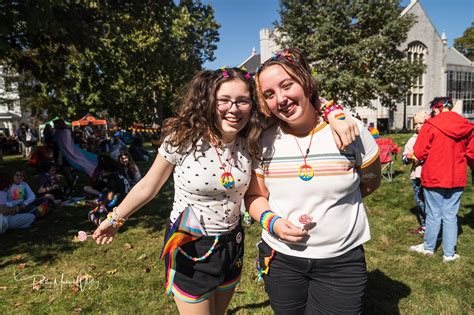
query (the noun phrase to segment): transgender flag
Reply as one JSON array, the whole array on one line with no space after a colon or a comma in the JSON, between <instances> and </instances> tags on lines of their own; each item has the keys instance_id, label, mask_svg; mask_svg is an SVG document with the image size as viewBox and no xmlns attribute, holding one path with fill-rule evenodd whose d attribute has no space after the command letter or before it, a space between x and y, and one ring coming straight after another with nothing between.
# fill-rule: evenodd
<instances>
[{"instance_id":1,"label":"transgender flag","mask_svg":"<svg viewBox=\"0 0 474 315\"><path fill-rule=\"evenodd\" d=\"M189 242L196 240L202 236L207 234L197 218L192 208L188 206L178 217L174 223L166 237L164 246L161 253L160 258L163 259L167 254L171 253L179 247Z\"/></svg>"},{"instance_id":2,"label":"transgender flag","mask_svg":"<svg viewBox=\"0 0 474 315\"><path fill-rule=\"evenodd\" d=\"M58 145L63 155L71 165L74 168L87 174L88 176L93 177L96 168L98 164L98 160L97 155L87 151L74 144L71 134L71 131L68 129L56 129L55 137Z\"/></svg>"}]
</instances>

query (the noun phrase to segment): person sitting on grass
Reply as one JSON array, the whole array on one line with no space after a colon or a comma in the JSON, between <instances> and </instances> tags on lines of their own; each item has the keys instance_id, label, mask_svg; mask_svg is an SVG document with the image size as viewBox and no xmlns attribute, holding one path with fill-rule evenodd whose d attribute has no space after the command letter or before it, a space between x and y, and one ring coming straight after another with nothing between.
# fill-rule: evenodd
<instances>
[{"instance_id":1,"label":"person sitting on grass","mask_svg":"<svg viewBox=\"0 0 474 315\"><path fill-rule=\"evenodd\" d=\"M4 233L10 229L20 229L29 228L35 219L35 215L28 213L19 213L19 206L7 206L7 189L10 183L9 175L4 173L0 173L0 234Z\"/></svg>"},{"instance_id":2,"label":"person sitting on grass","mask_svg":"<svg viewBox=\"0 0 474 315\"><path fill-rule=\"evenodd\" d=\"M128 181L130 185L130 186L134 186L142 177L139 169L130 155L127 151L122 151L119 155L118 159L120 168L120 172Z\"/></svg>"},{"instance_id":3,"label":"person sitting on grass","mask_svg":"<svg viewBox=\"0 0 474 315\"><path fill-rule=\"evenodd\" d=\"M96 225L100 224L110 211L121 202L130 190L130 185L128 181L124 176L119 174L119 167L116 161L108 156L102 156L99 162L99 166L103 173L106 184L105 192L102 193L97 200L97 206L89 212L88 219Z\"/></svg>"},{"instance_id":4,"label":"person sitting on grass","mask_svg":"<svg viewBox=\"0 0 474 315\"><path fill-rule=\"evenodd\" d=\"M44 161L39 164L40 174L38 180L38 196L46 198L51 204L58 204L65 199L64 188L60 185L60 181L59 176L57 173L57 168L55 164L49 161Z\"/></svg>"},{"instance_id":5,"label":"person sitting on grass","mask_svg":"<svg viewBox=\"0 0 474 315\"><path fill-rule=\"evenodd\" d=\"M48 202L45 198L36 198L36 196L26 181L24 181L24 173L22 170L18 170L14 173L13 182L9 187L7 193L7 198L6 207L18 207L18 212L23 213L30 213L34 214L37 218L45 215L49 211Z\"/></svg>"},{"instance_id":6,"label":"person sitting on grass","mask_svg":"<svg viewBox=\"0 0 474 315\"><path fill-rule=\"evenodd\" d=\"M418 134L426 119L430 118L429 117L426 112L422 111L417 113L414 117L414 126L415 132L405 145L402 160L403 164L406 165L411 164L412 166L410 176L410 178L414 194L415 202L417 206L417 217L420 224L419 228L414 232L420 235L423 235L425 231L425 224L426 216L424 198L423 193L423 189L421 185L421 173L422 167L420 161L417 160L413 153L413 147L417 139Z\"/></svg>"}]
</instances>

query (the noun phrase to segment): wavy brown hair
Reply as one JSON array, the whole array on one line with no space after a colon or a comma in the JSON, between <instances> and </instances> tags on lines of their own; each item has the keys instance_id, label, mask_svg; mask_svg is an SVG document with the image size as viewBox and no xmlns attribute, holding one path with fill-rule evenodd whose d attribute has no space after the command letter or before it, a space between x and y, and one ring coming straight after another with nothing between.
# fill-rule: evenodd
<instances>
[{"instance_id":1,"label":"wavy brown hair","mask_svg":"<svg viewBox=\"0 0 474 315\"><path fill-rule=\"evenodd\" d=\"M170 145L174 147L179 151L183 152L191 148L194 152L197 148L197 143L201 138L209 142L213 141L217 141L217 145L223 145L223 140L221 129L218 123L216 100L216 95L218 90L223 83L236 80L240 80L247 85L250 95L252 106L251 104L249 123L237 134L245 140L249 152L252 157L258 157L260 154L260 148L258 143L262 130L262 116L259 110L256 94L255 80L246 72L238 68L224 68L216 71L206 70L202 70L196 74L187 86L184 98L182 99L181 104L176 116L166 120L162 131L161 142L166 138Z\"/></svg>"},{"instance_id":2,"label":"wavy brown hair","mask_svg":"<svg viewBox=\"0 0 474 315\"><path fill-rule=\"evenodd\" d=\"M279 65L287 72L290 77L302 86L305 94L310 100L311 103L321 116L319 95L318 91L317 84L313 77L308 63L302 54L297 49L290 48L278 52L272 57L265 61L257 71L256 78L257 95L261 112L268 118L272 116L272 114L267 104L259 81L259 77L262 72L269 67L275 65Z\"/></svg>"}]
</instances>

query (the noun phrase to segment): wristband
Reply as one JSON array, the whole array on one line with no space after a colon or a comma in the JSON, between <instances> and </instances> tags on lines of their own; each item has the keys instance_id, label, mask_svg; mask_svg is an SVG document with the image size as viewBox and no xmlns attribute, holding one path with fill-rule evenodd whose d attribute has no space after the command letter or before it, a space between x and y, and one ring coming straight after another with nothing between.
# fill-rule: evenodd
<instances>
[{"instance_id":1,"label":"wristband","mask_svg":"<svg viewBox=\"0 0 474 315\"><path fill-rule=\"evenodd\" d=\"M269 210L266 210L261 214L260 219L260 224L264 230L271 234L275 234L274 233L273 227L276 221L281 218L280 216L276 215L273 211Z\"/></svg>"}]
</instances>

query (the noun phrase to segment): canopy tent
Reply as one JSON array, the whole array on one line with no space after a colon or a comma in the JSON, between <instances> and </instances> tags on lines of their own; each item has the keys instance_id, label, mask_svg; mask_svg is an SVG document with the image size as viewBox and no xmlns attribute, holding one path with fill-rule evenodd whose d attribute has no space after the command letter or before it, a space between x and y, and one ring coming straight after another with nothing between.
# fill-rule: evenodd
<instances>
[{"instance_id":1,"label":"canopy tent","mask_svg":"<svg viewBox=\"0 0 474 315\"><path fill-rule=\"evenodd\" d=\"M58 116L57 116L52 119L48 121L43 124L40 125L39 128L41 130L45 128L47 124L48 125L52 125L50 126L54 127L53 123L55 120L62 119ZM66 121L65 120L66 125L71 126L71 123Z\"/></svg>"},{"instance_id":2,"label":"canopy tent","mask_svg":"<svg viewBox=\"0 0 474 315\"><path fill-rule=\"evenodd\" d=\"M86 114L84 117L78 120L72 122L72 125L75 126L86 126L90 123L92 123L94 125L107 125L107 121L103 119L99 119L95 118L92 114Z\"/></svg>"},{"instance_id":3,"label":"canopy tent","mask_svg":"<svg viewBox=\"0 0 474 315\"><path fill-rule=\"evenodd\" d=\"M42 140L43 136L43 131L47 125L51 125L49 126L54 127L54 121L62 118L58 116L57 116L52 119L40 125L39 124L38 131L39 139ZM71 126L71 123L64 120L67 126Z\"/></svg>"}]
</instances>

